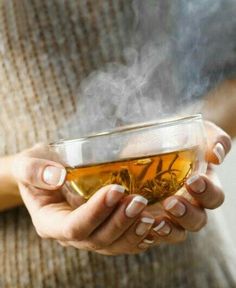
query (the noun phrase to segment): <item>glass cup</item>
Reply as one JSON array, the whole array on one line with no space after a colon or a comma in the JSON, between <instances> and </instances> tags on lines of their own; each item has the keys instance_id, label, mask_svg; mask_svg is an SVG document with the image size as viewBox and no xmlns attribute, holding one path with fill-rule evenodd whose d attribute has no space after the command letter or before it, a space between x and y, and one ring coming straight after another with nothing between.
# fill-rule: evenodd
<instances>
[{"instance_id":1,"label":"glass cup","mask_svg":"<svg viewBox=\"0 0 236 288\"><path fill-rule=\"evenodd\" d=\"M126 194L138 194L143 196L147 199L149 204L157 203L178 192L183 186L187 178L195 173L205 173L207 165L205 160L206 144L206 134L203 122L202 117L200 114L178 118L174 118L165 120L126 126L116 129L82 138L71 140L63 140L50 144L50 149L57 154L58 159L67 168L67 175L64 187L75 197L76 195L81 198L88 199L102 187L111 184L118 184L124 186Z\"/></svg>"}]
</instances>

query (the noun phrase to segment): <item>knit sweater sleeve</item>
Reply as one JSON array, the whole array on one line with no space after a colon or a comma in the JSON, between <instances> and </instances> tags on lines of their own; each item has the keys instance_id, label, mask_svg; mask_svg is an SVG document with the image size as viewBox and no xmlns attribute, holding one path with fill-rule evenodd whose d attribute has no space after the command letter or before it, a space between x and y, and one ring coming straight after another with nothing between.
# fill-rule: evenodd
<instances>
[{"instance_id":1,"label":"knit sweater sleeve","mask_svg":"<svg viewBox=\"0 0 236 288\"><path fill-rule=\"evenodd\" d=\"M79 86L82 80L93 71L112 61L123 61L123 50L129 43L134 14L131 9L132 1L117 0L0 0L0 155L15 153L38 142L47 142L57 139L60 128L77 109L76 105L79 95ZM223 225L220 221L215 222L211 219L207 229L195 235L191 235L186 242L179 245L160 246L138 255L123 255L116 257L110 257L71 248L63 248L53 240L42 240L37 236L27 210L23 207L0 214L0 287L9 287L31 288L52 287L131 288L156 287L181 288L188 287L197 288L236 287L235 275L230 268L236 265L232 249L224 249L232 246L216 231L217 223Z\"/></svg>"}]
</instances>

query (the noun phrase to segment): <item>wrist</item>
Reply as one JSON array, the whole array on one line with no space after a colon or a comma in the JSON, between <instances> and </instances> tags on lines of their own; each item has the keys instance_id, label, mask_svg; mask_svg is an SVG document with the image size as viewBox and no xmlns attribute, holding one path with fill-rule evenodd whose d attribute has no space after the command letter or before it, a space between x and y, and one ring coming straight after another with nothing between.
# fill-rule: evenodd
<instances>
[{"instance_id":1,"label":"wrist","mask_svg":"<svg viewBox=\"0 0 236 288\"><path fill-rule=\"evenodd\" d=\"M19 195L18 186L17 182L12 172L13 168L13 164L15 157L15 155L8 155L10 156L1 157L0 160L0 194L2 190L3 192L8 191L8 194L17 195Z\"/></svg>"},{"instance_id":2,"label":"wrist","mask_svg":"<svg viewBox=\"0 0 236 288\"><path fill-rule=\"evenodd\" d=\"M12 171L14 163L15 155L10 155L12 156L8 156L2 157L0 159L0 211L8 210L17 206L22 205L23 202L19 192L17 181L13 175Z\"/></svg>"}]
</instances>

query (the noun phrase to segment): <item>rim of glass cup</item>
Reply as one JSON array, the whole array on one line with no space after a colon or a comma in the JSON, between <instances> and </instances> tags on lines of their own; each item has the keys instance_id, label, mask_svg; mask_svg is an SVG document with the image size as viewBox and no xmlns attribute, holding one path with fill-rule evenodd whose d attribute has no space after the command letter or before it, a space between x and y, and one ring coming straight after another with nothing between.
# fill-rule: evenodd
<instances>
[{"instance_id":1,"label":"rim of glass cup","mask_svg":"<svg viewBox=\"0 0 236 288\"><path fill-rule=\"evenodd\" d=\"M60 146L68 144L75 142L82 142L95 138L106 136L123 133L123 132L132 131L154 127L161 127L170 126L183 123L188 122L195 120L202 120L202 116L199 112L199 114L190 115L186 116L182 116L171 118L165 118L160 120L156 120L147 122L143 122L136 124L126 125L116 128L102 132L97 133L82 137L73 139L62 139L55 142L50 143L49 146L54 147Z\"/></svg>"}]
</instances>

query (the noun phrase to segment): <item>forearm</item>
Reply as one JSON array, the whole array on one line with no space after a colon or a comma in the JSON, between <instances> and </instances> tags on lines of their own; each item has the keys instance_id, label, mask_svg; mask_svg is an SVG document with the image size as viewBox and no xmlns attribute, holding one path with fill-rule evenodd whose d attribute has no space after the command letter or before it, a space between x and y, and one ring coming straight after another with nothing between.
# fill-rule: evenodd
<instances>
[{"instance_id":1,"label":"forearm","mask_svg":"<svg viewBox=\"0 0 236 288\"><path fill-rule=\"evenodd\" d=\"M0 211L6 210L17 206L22 205L23 201L22 200L19 192L18 187L12 176L11 172L11 168L13 156L6 156L8 157L4 157L0 158Z\"/></svg>"},{"instance_id":2,"label":"forearm","mask_svg":"<svg viewBox=\"0 0 236 288\"><path fill-rule=\"evenodd\" d=\"M236 137L236 79L228 80L224 82L218 86L212 91L207 95L204 107L203 108L203 117L213 122L219 126L225 131L233 138Z\"/></svg>"}]
</instances>

